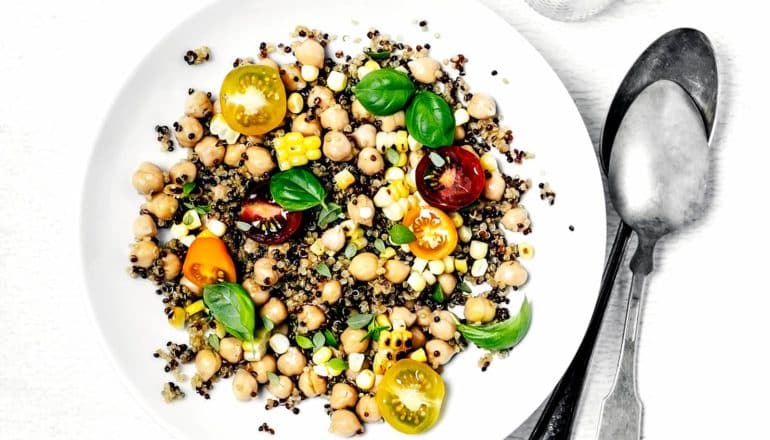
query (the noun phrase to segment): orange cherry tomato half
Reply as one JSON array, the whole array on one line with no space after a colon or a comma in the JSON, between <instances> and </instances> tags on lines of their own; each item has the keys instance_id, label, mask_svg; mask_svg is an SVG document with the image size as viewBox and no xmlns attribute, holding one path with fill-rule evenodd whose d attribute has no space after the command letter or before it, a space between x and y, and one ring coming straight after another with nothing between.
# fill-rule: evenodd
<instances>
[{"instance_id":1,"label":"orange cherry tomato half","mask_svg":"<svg viewBox=\"0 0 770 440\"><path fill-rule=\"evenodd\" d=\"M245 65L236 68L229 72L223 81L220 93L220 102L223 116L228 125L237 132L247 135L260 135L270 131L282 123L287 109L285 86L282 81L278 69L263 65Z\"/></svg>"},{"instance_id":2,"label":"orange cherry tomato half","mask_svg":"<svg viewBox=\"0 0 770 440\"><path fill-rule=\"evenodd\" d=\"M216 237L202 237L198 236L192 243L189 249L183 265L183 272L185 277L198 286L201 287L223 281L236 282L236 270L232 259L229 254L225 243L220 239Z\"/></svg>"},{"instance_id":3,"label":"orange cherry tomato half","mask_svg":"<svg viewBox=\"0 0 770 440\"><path fill-rule=\"evenodd\" d=\"M441 259L451 254L456 247L458 238L456 227L450 217L438 208L428 206L414 208L407 213L403 220L403 224L411 229L417 239L409 243L410 249L415 256L428 260L434 260Z\"/></svg>"}]
</instances>

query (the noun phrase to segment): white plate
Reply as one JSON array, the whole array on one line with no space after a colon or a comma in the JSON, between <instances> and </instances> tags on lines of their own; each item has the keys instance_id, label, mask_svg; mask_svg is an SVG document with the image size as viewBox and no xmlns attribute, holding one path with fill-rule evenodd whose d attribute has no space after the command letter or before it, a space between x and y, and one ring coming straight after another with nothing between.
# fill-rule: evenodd
<instances>
[{"instance_id":1,"label":"white plate","mask_svg":"<svg viewBox=\"0 0 770 440\"><path fill-rule=\"evenodd\" d=\"M322 398L303 402L299 417L283 409L264 411L264 391L259 400L246 403L234 401L228 382L216 388L210 401L204 401L186 386L188 398L168 406L159 394L163 382L171 379L151 354L168 340L186 342L186 334L169 328L151 283L129 279L126 272L131 226L141 200L130 185L130 175L143 159L170 166L180 154L161 153L154 139L154 124L171 122L181 114L187 87L216 91L235 57L255 55L259 41L289 41L289 33L300 23L336 34L340 45L343 35L363 37L371 26L413 45L431 42L433 56L442 59L461 52L469 58L467 78L474 91L484 91L496 97L506 125L514 130L514 146L537 153L536 159L508 170L532 178L535 186L524 202L533 218L534 233L524 239L534 245L536 258L525 263L532 278L523 290L533 303L533 322L527 338L504 360L496 360L485 374L476 366L481 353L474 350L457 356L444 371L448 392L440 423L420 438L502 438L516 428L546 397L570 361L586 327L598 289L605 248L605 207L600 176L591 142L571 98L547 63L519 34L494 13L475 3L394 0L373 6L366 2L347 0L333 3L292 0L228 0L206 7L168 35L149 54L120 93L104 125L91 160L84 195L82 241L87 284L95 318L116 365L127 378L131 390L157 419L182 438L252 438L264 420L276 430L276 439L331 438ZM213 60L202 65L189 67L181 60L185 50L204 44L212 48ZM366 439L406 438L385 424L367 426ZM556 205L549 206L538 198L537 182L550 182L557 193ZM415 21L428 20L428 31L421 30Z\"/></svg>"}]
</instances>

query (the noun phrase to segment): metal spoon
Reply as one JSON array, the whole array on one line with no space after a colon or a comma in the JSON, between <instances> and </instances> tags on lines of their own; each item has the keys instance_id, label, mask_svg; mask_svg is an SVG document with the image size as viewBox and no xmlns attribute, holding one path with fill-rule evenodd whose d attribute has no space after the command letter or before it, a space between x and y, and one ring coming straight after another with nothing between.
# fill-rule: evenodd
<instances>
[{"instance_id":1,"label":"metal spoon","mask_svg":"<svg viewBox=\"0 0 770 440\"><path fill-rule=\"evenodd\" d=\"M643 89L657 80L668 79L678 83L692 96L701 114L709 138L714 125L717 101L718 79L714 50L707 37L700 31L689 28L679 28L668 32L656 40L640 55L621 82L610 106L603 130L600 146L600 161L603 171L607 174L614 140L619 126L629 107ZM621 220L606 262L597 302L583 340L571 363L547 400L534 428L528 435L522 434L520 438L556 440L568 439L571 433L574 417L580 398L586 373L590 359L612 291L617 272L623 259L631 229ZM518 429L513 438L519 436Z\"/></svg>"},{"instance_id":2,"label":"metal spoon","mask_svg":"<svg viewBox=\"0 0 770 440\"><path fill-rule=\"evenodd\" d=\"M609 177L609 191L613 204L623 220L638 236L638 245L630 265L633 274L623 337L623 345L614 382L611 390L602 403L601 417L597 438L601 440L628 440L641 438L642 404L638 396L635 377L636 347L642 300L647 276L653 269L653 253L655 245L660 238L699 218L705 209L707 179L709 170L708 141L700 113L687 92L674 82L661 80L646 88L631 105L621 123L610 160Z\"/></svg>"}]
</instances>

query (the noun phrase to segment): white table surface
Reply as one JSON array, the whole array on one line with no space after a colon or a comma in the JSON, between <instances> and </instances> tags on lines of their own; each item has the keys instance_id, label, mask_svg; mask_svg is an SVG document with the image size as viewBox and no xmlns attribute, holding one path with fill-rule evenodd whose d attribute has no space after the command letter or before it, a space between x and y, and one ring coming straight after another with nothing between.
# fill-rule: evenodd
<instances>
[{"instance_id":1,"label":"white table surface","mask_svg":"<svg viewBox=\"0 0 770 440\"><path fill-rule=\"evenodd\" d=\"M128 393L98 343L87 312L77 252L79 196L87 159L100 121L125 78L159 37L209 0L183 0L112 2L104 0L3 2L0 12L0 255L0 438L5 439L154 439L167 435ZM660 244L644 312L639 354L639 389L645 405L644 437L651 439L717 439L762 437L768 412L768 329L767 244L766 178L770 164L767 113L768 43L770 36L759 2L698 0L618 0L604 13L585 22L569 24L550 21L534 13L520 0L483 0L523 34L552 65L573 96L595 144L616 86L639 53L656 37L675 27L690 26L706 31L715 45L721 71L720 118L714 143L713 203L707 218L689 230ZM574 438L594 439L600 401L608 388L617 353L628 277L622 274L594 357ZM609 208L608 228L613 234L618 221Z\"/></svg>"}]
</instances>

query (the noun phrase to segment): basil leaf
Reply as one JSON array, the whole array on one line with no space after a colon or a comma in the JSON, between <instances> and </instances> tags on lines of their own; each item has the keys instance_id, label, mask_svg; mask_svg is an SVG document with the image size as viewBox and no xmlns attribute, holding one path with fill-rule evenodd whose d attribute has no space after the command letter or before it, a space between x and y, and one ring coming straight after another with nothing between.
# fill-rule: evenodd
<instances>
[{"instance_id":1,"label":"basil leaf","mask_svg":"<svg viewBox=\"0 0 770 440\"><path fill-rule=\"evenodd\" d=\"M501 351L512 347L519 343L526 334L531 323L531 307L528 301L525 299L517 315L504 321L491 324L481 325L474 325L458 324L457 329L465 339L473 343L481 348L493 351Z\"/></svg>"},{"instance_id":2,"label":"basil leaf","mask_svg":"<svg viewBox=\"0 0 770 440\"><path fill-rule=\"evenodd\" d=\"M374 314L357 314L349 317L347 321L348 327L355 329L360 329L366 326L371 322L374 317Z\"/></svg>"},{"instance_id":3,"label":"basil leaf","mask_svg":"<svg viewBox=\"0 0 770 440\"><path fill-rule=\"evenodd\" d=\"M416 237L412 231L407 227L401 224L395 224L390 227L388 232L393 243L398 245L410 243L416 239Z\"/></svg>"},{"instance_id":4,"label":"basil leaf","mask_svg":"<svg viewBox=\"0 0 770 440\"><path fill-rule=\"evenodd\" d=\"M218 352L220 348L220 341L219 337L215 334L214 333L210 333L207 338L208 343L214 350Z\"/></svg>"},{"instance_id":5,"label":"basil leaf","mask_svg":"<svg viewBox=\"0 0 770 440\"><path fill-rule=\"evenodd\" d=\"M312 341L307 337L303 335L296 335L295 338L295 342L296 340L298 346L304 349L312 349L314 345Z\"/></svg>"},{"instance_id":6,"label":"basil leaf","mask_svg":"<svg viewBox=\"0 0 770 440\"><path fill-rule=\"evenodd\" d=\"M371 72L364 77L353 89L355 96L364 107L370 112L375 115L384 116L392 114L402 109L415 91L415 86L407 75L394 69L388 68L383 68Z\"/></svg>"},{"instance_id":7,"label":"basil leaf","mask_svg":"<svg viewBox=\"0 0 770 440\"><path fill-rule=\"evenodd\" d=\"M443 303L445 300L445 295L441 286L439 283L436 283L432 293L432 297L436 302Z\"/></svg>"},{"instance_id":8,"label":"basil leaf","mask_svg":"<svg viewBox=\"0 0 770 440\"><path fill-rule=\"evenodd\" d=\"M347 362L340 358L336 357L328 361L327 365L331 370L336 371L342 372L348 368L348 366Z\"/></svg>"},{"instance_id":9,"label":"basil leaf","mask_svg":"<svg viewBox=\"0 0 770 440\"><path fill-rule=\"evenodd\" d=\"M326 196L326 191L316 177L308 170L301 168L294 168L280 172L272 176L270 180L270 192L275 202L285 209L292 211L302 211L316 206L322 204Z\"/></svg>"},{"instance_id":10,"label":"basil leaf","mask_svg":"<svg viewBox=\"0 0 770 440\"><path fill-rule=\"evenodd\" d=\"M472 291L471 289L466 282L463 281L458 284L457 287L458 290L467 293L471 293Z\"/></svg>"},{"instance_id":11,"label":"basil leaf","mask_svg":"<svg viewBox=\"0 0 770 440\"><path fill-rule=\"evenodd\" d=\"M362 342L366 340L371 338L375 341L379 341L379 337L382 330L387 330L391 327L387 326L377 326L371 327L371 325L368 331L358 342Z\"/></svg>"},{"instance_id":12,"label":"basil leaf","mask_svg":"<svg viewBox=\"0 0 770 440\"><path fill-rule=\"evenodd\" d=\"M449 106L443 98L433 92L422 91L416 94L406 111L406 122L408 132L419 142L428 147L436 148L451 145L454 139L455 125L454 116Z\"/></svg>"},{"instance_id":13,"label":"basil leaf","mask_svg":"<svg viewBox=\"0 0 770 440\"><path fill-rule=\"evenodd\" d=\"M344 252L344 256L349 259L353 258L356 254L358 250L357 246L354 243L350 243L345 247Z\"/></svg>"},{"instance_id":14,"label":"basil leaf","mask_svg":"<svg viewBox=\"0 0 770 440\"><path fill-rule=\"evenodd\" d=\"M331 273L329 268L326 264L322 262L317 265L315 269L317 273L327 278L331 278Z\"/></svg>"},{"instance_id":15,"label":"basil leaf","mask_svg":"<svg viewBox=\"0 0 770 440\"><path fill-rule=\"evenodd\" d=\"M316 332L313 337L312 342L315 351L321 348L325 345L326 339L322 332Z\"/></svg>"},{"instance_id":16,"label":"basil leaf","mask_svg":"<svg viewBox=\"0 0 770 440\"><path fill-rule=\"evenodd\" d=\"M273 322L268 318L264 316L262 317L263 327L268 331L269 331L273 330L275 326Z\"/></svg>"},{"instance_id":17,"label":"basil leaf","mask_svg":"<svg viewBox=\"0 0 770 440\"><path fill-rule=\"evenodd\" d=\"M189 196L196 187L196 183L194 182L188 182L183 185L183 194L182 192L183 197L185 197Z\"/></svg>"},{"instance_id":18,"label":"basil leaf","mask_svg":"<svg viewBox=\"0 0 770 440\"><path fill-rule=\"evenodd\" d=\"M334 203L330 203L326 204L322 204L322 209L319 215L317 223L319 227L324 228L339 218L342 212L342 208L338 205Z\"/></svg>"},{"instance_id":19,"label":"basil leaf","mask_svg":"<svg viewBox=\"0 0 770 440\"><path fill-rule=\"evenodd\" d=\"M249 295L241 285L227 282L204 286L203 299L205 304L216 320L221 323L227 332L243 341L253 341L255 326L255 309L254 304Z\"/></svg>"},{"instance_id":20,"label":"basil leaf","mask_svg":"<svg viewBox=\"0 0 770 440\"><path fill-rule=\"evenodd\" d=\"M267 374L269 381L269 385L275 387L276 387L280 386L280 379L278 375L273 372L267 372Z\"/></svg>"},{"instance_id":21,"label":"basil leaf","mask_svg":"<svg viewBox=\"0 0 770 440\"><path fill-rule=\"evenodd\" d=\"M382 60L386 59L390 57L391 53L390 51L383 51L385 50L375 52L370 49L366 49L368 50L364 50L365 55L374 60Z\"/></svg>"},{"instance_id":22,"label":"basil leaf","mask_svg":"<svg viewBox=\"0 0 770 440\"><path fill-rule=\"evenodd\" d=\"M199 205L194 207L195 210L198 214L203 215L208 213L212 210L210 205Z\"/></svg>"},{"instance_id":23,"label":"basil leaf","mask_svg":"<svg viewBox=\"0 0 770 440\"><path fill-rule=\"evenodd\" d=\"M326 345L336 348L339 344L335 336L332 331L328 329L324 329L323 332L324 336L326 340Z\"/></svg>"}]
</instances>

